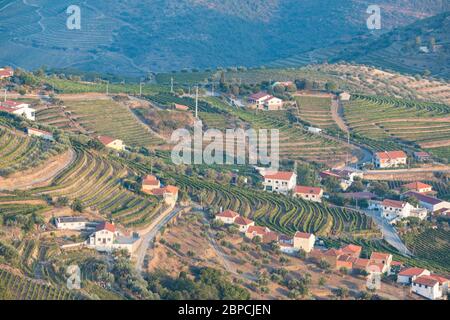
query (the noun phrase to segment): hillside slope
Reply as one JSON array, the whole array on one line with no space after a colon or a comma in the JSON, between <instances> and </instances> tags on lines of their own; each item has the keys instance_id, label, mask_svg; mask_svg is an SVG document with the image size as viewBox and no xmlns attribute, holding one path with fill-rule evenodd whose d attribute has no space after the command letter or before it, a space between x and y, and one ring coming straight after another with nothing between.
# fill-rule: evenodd
<instances>
[{"instance_id":1,"label":"hillside slope","mask_svg":"<svg viewBox=\"0 0 450 320\"><path fill-rule=\"evenodd\" d=\"M203 68L215 66L242 65L251 66L265 64L303 52L326 47L338 40L349 40L355 35L369 33L366 25L368 1L358 0L283 0L188 0L172 1L166 0L144 1L130 0L125 2L116 0L85 1L81 3L81 30L68 30L66 26L66 9L73 1L30 0L26 1L0 0L0 65L5 64L31 69L44 65L55 68L78 68L83 70L140 75L150 71L166 71L185 68ZM442 0L413 1L399 0L377 1L383 11L383 31L413 22L418 19L440 13L449 8L450 4Z\"/></svg>"}]
</instances>

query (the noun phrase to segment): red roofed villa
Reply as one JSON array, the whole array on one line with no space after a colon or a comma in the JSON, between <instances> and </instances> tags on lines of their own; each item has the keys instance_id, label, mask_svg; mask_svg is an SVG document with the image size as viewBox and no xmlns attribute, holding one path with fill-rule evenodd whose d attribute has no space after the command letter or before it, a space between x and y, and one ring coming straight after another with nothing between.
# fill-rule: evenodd
<instances>
[{"instance_id":1,"label":"red roofed villa","mask_svg":"<svg viewBox=\"0 0 450 320\"><path fill-rule=\"evenodd\" d=\"M319 187L300 186L296 186L294 189L294 196L307 200L317 202L321 202L321 201L323 194L323 189Z\"/></svg>"},{"instance_id":2,"label":"red roofed villa","mask_svg":"<svg viewBox=\"0 0 450 320\"><path fill-rule=\"evenodd\" d=\"M382 152L379 152L375 153L373 160L375 167L380 168L386 168L402 166L407 164L407 156L405 152L401 151L386 151Z\"/></svg>"},{"instance_id":3,"label":"red roofed villa","mask_svg":"<svg viewBox=\"0 0 450 320\"><path fill-rule=\"evenodd\" d=\"M297 177L296 173L292 172L287 172L279 171L281 172L265 174L264 177L264 183L263 181L264 190L272 192L276 192L286 194L295 188L296 184Z\"/></svg>"}]
</instances>

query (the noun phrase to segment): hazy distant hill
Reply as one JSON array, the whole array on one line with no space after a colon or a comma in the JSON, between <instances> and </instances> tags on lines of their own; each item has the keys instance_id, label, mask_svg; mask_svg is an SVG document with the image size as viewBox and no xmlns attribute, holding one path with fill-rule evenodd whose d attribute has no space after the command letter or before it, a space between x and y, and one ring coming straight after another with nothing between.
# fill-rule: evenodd
<instances>
[{"instance_id":1,"label":"hazy distant hill","mask_svg":"<svg viewBox=\"0 0 450 320\"><path fill-rule=\"evenodd\" d=\"M71 0L0 0L0 65L5 64L27 68L36 68L42 65L60 68L76 68L106 72L129 74L142 74L148 71L158 71L196 67L200 68L235 65L245 65L249 66L266 64L304 52L324 48L337 41L346 41L369 32L366 27L367 7L373 1L353 0L140 0L101 0L80 2L81 12L81 30L67 30L66 25L66 8L75 2ZM382 7L383 32L450 9L448 0L380 0L376 2Z\"/></svg>"}]
</instances>

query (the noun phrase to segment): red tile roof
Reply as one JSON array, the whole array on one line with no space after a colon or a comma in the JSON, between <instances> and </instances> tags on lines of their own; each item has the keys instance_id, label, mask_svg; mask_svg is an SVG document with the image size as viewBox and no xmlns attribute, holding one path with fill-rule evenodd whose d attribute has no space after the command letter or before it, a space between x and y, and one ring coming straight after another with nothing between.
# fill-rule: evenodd
<instances>
[{"instance_id":1,"label":"red tile roof","mask_svg":"<svg viewBox=\"0 0 450 320\"><path fill-rule=\"evenodd\" d=\"M247 229L247 233L255 233L261 236L262 236L266 233L270 231L267 227L259 226L251 226Z\"/></svg>"},{"instance_id":2,"label":"red tile roof","mask_svg":"<svg viewBox=\"0 0 450 320\"><path fill-rule=\"evenodd\" d=\"M424 276L417 277L413 282L414 283L424 285L430 287L432 287L439 283L439 281L435 279L431 276L424 275Z\"/></svg>"},{"instance_id":3,"label":"red tile roof","mask_svg":"<svg viewBox=\"0 0 450 320\"><path fill-rule=\"evenodd\" d=\"M14 113L12 112L17 111L17 109L12 108L4 106L3 107L0 103L0 111L8 112L9 113Z\"/></svg>"},{"instance_id":4,"label":"red tile roof","mask_svg":"<svg viewBox=\"0 0 450 320\"><path fill-rule=\"evenodd\" d=\"M436 280L441 284L443 284L447 282L450 282L450 279L443 277L439 275L432 274L431 276L430 274L430 277Z\"/></svg>"},{"instance_id":5,"label":"red tile roof","mask_svg":"<svg viewBox=\"0 0 450 320\"><path fill-rule=\"evenodd\" d=\"M407 156L405 152L401 151L386 151L382 152L377 152L376 154L380 159L384 160L402 158L406 158Z\"/></svg>"},{"instance_id":6,"label":"red tile roof","mask_svg":"<svg viewBox=\"0 0 450 320\"><path fill-rule=\"evenodd\" d=\"M318 187L301 186L297 185L294 190L295 193L306 194L320 195L321 191L322 193L322 188Z\"/></svg>"},{"instance_id":7,"label":"red tile roof","mask_svg":"<svg viewBox=\"0 0 450 320\"><path fill-rule=\"evenodd\" d=\"M247 218L240 216L239 216L235 219L234 223L238 225L246 226L252 224L253 222L253 221Z\"/></svg>"},{"instance_id":8,"label":"red tile roof","mask_svg":"<svg viewBox=\"0 0 450 320\"><path fill-rule=\"evenodd\" d=\"M115 226L112 224L108 222L102 222L96 227L96 231L107 230L114 233L115 231Z\"/></svg>"},{"instance_id":9,"label":"red tile roof","mask_svg":"<svg viewBox=\"0 0 450 320\"><path fill-rule=\"evenodd\" d=\"M333 256L337 257L343 254L343 252L339 249L331 248L333 249L330 249L324 252L323 254L327 256Z\"/></svg>"},{"instance_id":10,"label":"red tile roof","mask_svg":"<svg viewBox=\"0 0 450 320\"><path fill-rule=\"evenodd\" d=\"M412 268L407 268L403 270L402 270L397 274L400 276L409 276L407 277L417 276L421 275L426 269L414 267L410 267Z\"/></svg>"},{"instance_id":11,"label":"red tile roof","mask_svg":"<svg viewBox=\"0 0 450 320\"><path fill-rule=\"evenodd\" d=\"M258 100L264 97L269 96L271 96L268 93L264 92L260 92L253 94L248 97L253 100Z\"/></svg>"},{"instance_id":12,"label":"red tile roof","mask_svg":"<svg viewBox=\"0 0 450 320\"><path fill-rule=\"evenodd\" d=\"M168 185L164 187L166 193L170 193L174 195L176 195L178 193L179 189L178 187L172 185Z\"/></svg>"},{"instance_id":13,"label":"red tile roof","mask_svg":"<svg viewBox=\"0 0 450 320\"><path fill-rule=\"evenodd\" d=\"M360 253L362 251L362 247L360 246L355 245L351 244L348 244L348 245L340 249L345 253Z\"/></svg>"},{"instance_id":14,"label":"red tile roof","mask_svg":"<svg viewBox=\"0 0 450 320\"><path fill-rule=\"evenodd\" d=\"M272 231L271 231L263 233L263 237L262 242L265 243L269 243L274 241L278 241L278 237L279 237L277 233Z\"/></svg>"},{"instance_id":15,"label":"red tile roof","mask_svg":"<svg viewBox=\"0 0 450 320\"><path fill-rule=\"evenodd\" d=\"M266 179L280 180L289 181L292 177L294 174L294 172L286 172L280 171L276 173L267 174L263 177Z\"/></svg>"},{"instance_id":16,"label":"red tile roof","mask_svg":"<svg viewBox=\"0 0 450 320\"><path fill-rule=\"evenodd\" d=\"M159 181L155 176L151 175L147 175L143 180L143 185L148 185L152 186L159 185Z\"/></svg>"},{"instance_id":17,"label":"red tile roof","mask_svg":"<svg viewBox=\"0 0 450 320\"><path fill-rule=\"evenodd\" d=\"M389 199L385 199L384 201L383 199L382 205L384 206L396 208L402 208L404 207L406 203L402 201L393 200Z\"/></svg>"},{"instance_id":18,"label":"red tile roof","mask_svg":"<svg viewBox=\"0 0 450 320\"><path fill-rule=\"evenodd\" d=\"M405 196L412 196L416 198L418 200L422 202L424 202L428 204L435 205L440 203L443 202L443 201L437 198L425 195L417 192L411 191L404 193Z\"/></svg>"},{"instance_id":19,"label":"red tile roof","mask_svg":"<svg viewBox=\"0 0 450 320\"><path fill-rule=\"evenodd\" d=\"M295 238L299 238L308 239L314 234L308 233L297 231L294 236Z\"/></svg>"},{"instance_id":20,"label":"red tile roof","mask_svg":"<svg viewBox=\"0 0 450 320\"><path fill-rule=\"evenodd\" d=\"M416 181L408 184L403 185L402 187L406 188L410 190L418 190L423 189L432 188L432 186L421 182Z\"/></svg>"},{"instance_id":21,"label":"red tile roof","mask_svg":"<svg viewBox=\"0 0 450 320\"><path fill-rule=\"evenodd\" d=\"M175 108L179 110L183 110L184 111L189 110L189 107L185 105L179 104L175 104Z\"/></svg>"},{"instance_id":22,"label":"red tile roof","mask_svg":"<svg viewBox=\"0 0 450 320\"><path fill-rule=\"evenodd\" d=\"M370 260L388 260L388 258L392 255L388 253L376 252L372 252L371 257L370 255Z\"/></svg>"},{"instance_id":23,"label":"red tile roof","mask_svg":"<svg viewBox=\"0 0 450 320\"><path fill-rule=\"evenodd\" d=\"M114 141L118 139L116 139L108 136L98 136L98 140L103 144L106 146L107 145L108 145Z\"/></svg>"},{"instance_id":24,"label":"red tile roof","mask_svg":"<svg viewBox=\"0 0 450 320\"><path fill-rule=\"evenodd\" d=\"M231 210L226 210L222 212L217 214L216 216L226 218L234 218L239 216L240 215L236 212Z\"/></svg>"}]
</instances>

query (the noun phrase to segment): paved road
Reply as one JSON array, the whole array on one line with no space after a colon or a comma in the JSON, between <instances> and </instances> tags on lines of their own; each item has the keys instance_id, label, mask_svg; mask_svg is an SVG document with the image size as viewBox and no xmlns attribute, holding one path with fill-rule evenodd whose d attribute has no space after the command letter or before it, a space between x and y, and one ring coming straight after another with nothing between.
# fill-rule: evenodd
<instances>
[{"instance_id":1,"label":"paved road","mask_svg":"<svg viewBox=\"0 0 450 320\"><path fill-rule=\"evenodd\" d=\"M145 233L141 233L142 240L140 245L138 249L134 254L136 258L136 264L135 262L136 269L140 272L142 272L144 260L146 254L149 247L153 242L155 237L161 229L163 227L174 217L182 210L186 208L183 207L176 207L171 210L167 210L166 214L159 218L159 220L155 221Z\"/></svg>"},{"instance_id":2,"label":"paved road","mask_svg":"<svg viewBox=\"0 0 450 320\"><path fill-rule=\"evenodd\" d=\"M370 210L364 210L363 212L369 216L372 217L375 222L380 228L383 234L384 239L391 245L404 255L412 256L412 254L407 248L404 244L401 239L398 235L394 227L391 225L384 219L380 216L378 211Z\"/></svg>"},{"instance_id":3,"label":"paved road","mask_svg":"<svg viewBox=\"0 0 450 320\"><path fill-rule=\"evenodd\" d=\"M366 174L377 175L396 174L415 173L419 173L440 172L450 172L450 168L449 166L441 165L437 165L439 166L435 166L427 168L411 168L407 169L377 170L368 170L364 173Z\"/></svg>"}]
</instances>

